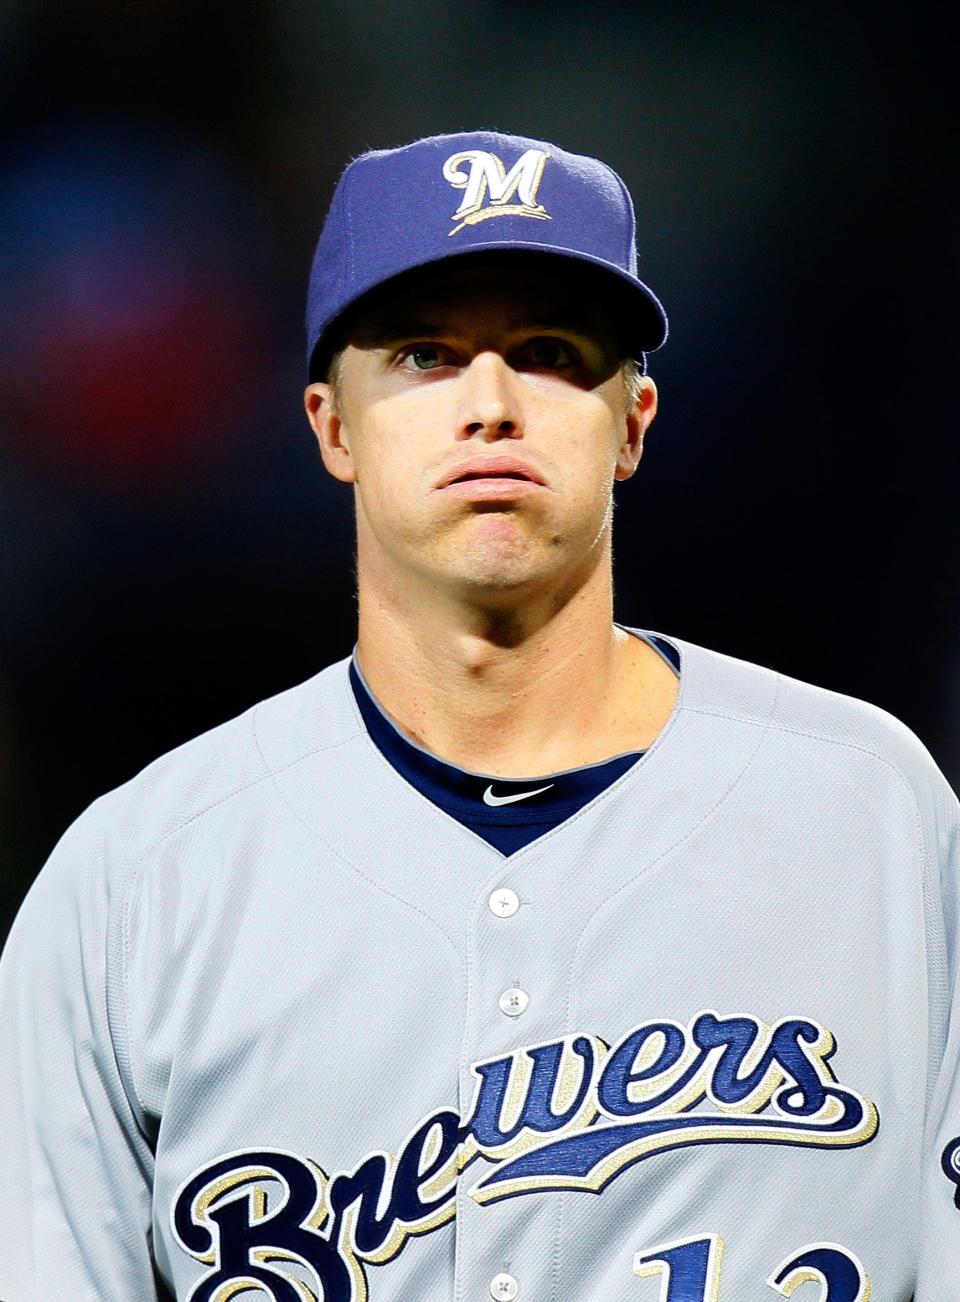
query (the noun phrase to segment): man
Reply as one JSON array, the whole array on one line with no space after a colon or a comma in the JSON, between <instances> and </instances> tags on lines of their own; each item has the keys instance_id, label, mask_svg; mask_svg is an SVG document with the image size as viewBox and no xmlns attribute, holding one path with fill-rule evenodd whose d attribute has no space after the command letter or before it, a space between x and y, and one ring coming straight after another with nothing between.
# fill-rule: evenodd
<instances>
[{"instance_id":1,"label":"man","mask_svg":"<svg viewBox=\"0 0 960 1302\"><path fill-rule=\"evenodd\" d=\"M919 741L882 711L683 642L613 623L611 588L612 485L635 473L658 400L644 357L666 337L664 310L636 274L632 204L608 167L538 141L485 132L433 138L356 159L339 183L315 259L308 313L307 411L327 471L354 489L360 626L355 656L172 753L91 807L60 842L17 920L1 967L5 1178L0 1195L0 1294L6 1301L266 1297L282 1302L484 1299L580 1302L750 1302L809 1289L824 1302L940 1302L960 1295L957 925L957 802Z\"/></svg>"}]
</instances>

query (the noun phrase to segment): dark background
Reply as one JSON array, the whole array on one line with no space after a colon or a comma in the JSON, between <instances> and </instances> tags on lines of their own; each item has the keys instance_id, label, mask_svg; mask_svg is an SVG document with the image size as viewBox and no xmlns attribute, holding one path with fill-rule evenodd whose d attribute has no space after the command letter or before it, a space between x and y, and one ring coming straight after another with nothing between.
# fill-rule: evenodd
<instances>
[{"instance_id":1,"label":"dark background","mask_svg":"<svg viewBox=\"0 0 960 1302\"><path fill-rule=\"evenodd\" d=\"M86 805L161 753L350 652L354 634L350 491L325 477L302 412L302 317L308 262L337 174L355 153L438 132L484 127L533 135L610 161L636 199L642 275L667 305L672 338L650 361L662 401L639 476L619 492L616 561L619 618L744 657L886 707L919 733L954 784L960 779L958 541L954 307L957 293L953 61L946 6L618 3L409 0L336 6L304 1L6 4L0 13L0 934L57 837Z\"/></svg>"}]
</instances>

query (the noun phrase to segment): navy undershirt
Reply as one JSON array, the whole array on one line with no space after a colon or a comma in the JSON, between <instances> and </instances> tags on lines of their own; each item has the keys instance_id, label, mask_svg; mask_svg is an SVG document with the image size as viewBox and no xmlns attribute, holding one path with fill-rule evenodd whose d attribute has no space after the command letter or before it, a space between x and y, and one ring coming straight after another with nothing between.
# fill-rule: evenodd
<instances>
[{"instance_id":1,"label":"navy undershirt","mask_svg":"<svg viewBox=\"0 0 960 1302\"><path fill-rule=\"evenodd\" d=\"M625 773L646 752L637 750L603 762L531 779L503 779L475 773L446 762L408 739L380 707L363 678L354 658L349 666L350 683L368 734L390 764L425 797L506 856L510 855L569 818ZM676 648L665 640L649 634L649 641L680 676L680 658Z\"/></svg>"}]
</instances>

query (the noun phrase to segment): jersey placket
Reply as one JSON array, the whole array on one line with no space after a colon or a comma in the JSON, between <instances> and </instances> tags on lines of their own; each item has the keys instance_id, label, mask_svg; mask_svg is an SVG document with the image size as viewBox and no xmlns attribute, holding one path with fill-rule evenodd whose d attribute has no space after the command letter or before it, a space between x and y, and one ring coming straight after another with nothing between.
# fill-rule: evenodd
<instances>
[{"instance_id":1,"label":"jersey placket","mask_svg":"<svg viewBox=\"0 0 960 1302\"><path fill-rule=\"evenodd\" d=\"M492 1128L501 1131L505 1142L522 1127L523 1109L518 1110L519 1052L535 1042L547 1014L534 967L537 952L536 919L523 895L522 873L512 874L506 861L501 883L476 900L466 942L470 990L461 1078L461 1117L467 1140L467 1164L459 1179L457 1197L457 1299L504 1302L537 1294L542 1286L542 1258L525 1252L512 1220L544 1219L543 1209L528 1207L494 1208L477 1199L475 1186L491 1168L483 1153L476 1153L476 1123L482 1122L481 1141L490 1140ZM510 1083L505 1093L497 1087L506 1079Z\"/></svg>"}]
</instances>

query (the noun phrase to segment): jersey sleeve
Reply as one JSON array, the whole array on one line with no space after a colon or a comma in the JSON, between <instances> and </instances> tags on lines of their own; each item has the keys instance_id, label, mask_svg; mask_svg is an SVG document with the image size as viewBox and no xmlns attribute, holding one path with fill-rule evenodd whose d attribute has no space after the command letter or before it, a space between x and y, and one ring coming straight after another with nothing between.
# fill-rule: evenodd
<instances>
[{"instance_id":1,"label":"jersey sleeve","mask_svg":"<svg viewBox=\"0 0 960 1302\"><path fill-rule=\"evenodd\" d=\"M928 822L928 857L934 862L936 887L939 892L936 908L928 909L930 988L935 1014L930 1024L943 1026L934 1046L941 1051L932 1073L930 1100L926 1118L919 1226L918 1274L914 1302L940 1302L960 1296L960 804L945 782L937 785L933 816ZM943 1015L936 1015L937 991L942 991Z\"/></svg>"},{"instance_id":2,"label":"jersey sleeve","mask_svg":"<svg viewBox=\"0 0 960 1302\"><path fill-rule=\"evenodd\" d=\"M0 962L0 1224L0 1297L5 1302L26 1302L69 1296L73 1302L147 1302L157 1298L150 1246L152 1155L123 1065L128 1058L123 1038L123 880L108 869L95 805L64 836L32 887L14 923Z\"/></svg>"}]
</instances>

